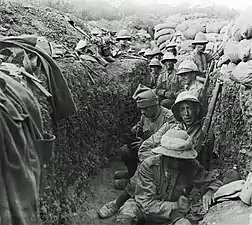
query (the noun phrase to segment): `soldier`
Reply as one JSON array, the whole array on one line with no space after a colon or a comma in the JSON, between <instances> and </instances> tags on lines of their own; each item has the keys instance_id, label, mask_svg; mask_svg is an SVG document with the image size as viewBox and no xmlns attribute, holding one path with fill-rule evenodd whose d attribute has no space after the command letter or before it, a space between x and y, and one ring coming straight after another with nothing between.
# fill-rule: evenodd
<instances>
[{"instance_id":1,"label":"soldier","mask_svg":"<svg viewBox=\"0 0 252 225\"><path fill-rule=\"evenodd\" d=\"M214 192L223 184L215 178L209 179L208 174L195 158L197 157L197 152L193 147L188 134L182 130L170 129L161 137L161 145L151 150L155 155L144 160L139 166L134 197L128 200L120 209L117 218L116 224L120 225L124 224L138 224L138 222L148 222L148 224L163 224L186 225L191 225L191 223L186 217L190 209L191 204L189 195L193 187L197 187L203 195L202 199L204 210L208 210L212 202Z\"/></svg>"},{"instance_id":2,"label":"soldier","mask_svg":"<svg viewBox=\"0 0 252 225\"><path fill-rule=\"evenodd\" d=\"M180 78L180 89L183 90L188 90L198 98L199 98L201 91L204 85L204 78L201 78L199 75L200 73L198 68L194 62L189 60L185 60L179 65L177 74Z\"/></svg>"},{"instance_id":3,"label":"soldier","mask_svg":"<svg viewBox=\"0 0 252 225\"><path fill-rule=\"evenodd\" d=\"M159 62L162 58L162 54L163 55L159 48L158 47L154 47L152 51L153 53L153 58L155 58L159 60Z\"/></svg>"},{"instance_id":4,"label":"soldier","mask_svg":"<svg viewBox=\"0 0 252 225\"><path fill-rule=\"evenodd\" d=\"M162 67L162 66L160 62L157 58L153 58L150 63L149 66L151 70L151 77L150 84L150 88L155 89L157 86L157 80L160 74Z\"/></svg>"},{"instance_id":5,"label":"soldier","mask_svg":"<svg viewBox=\"0 0 252 225\"><path fill-rule=\"evenodd\" d=\"M138 56L139 55L143 57L145 52L145 49L143 48L138 52Z\"/></svg>"},{"instance_id":6,"label":"soldier","mask_svg":"<svg viewBox=\"0 0 252 225\"><path fill-rule=\"evenodd\" d=\"M173 42L172 42L169 40L167 40L166 43L165 51L167 52L171 52L176 58L177 55L177 48L176 50L177 44Z\"/></svg>"},{"instance_id":7,"label":"soldier","mask_svg":"<svg viewBox=\"0 0 252 225\"><path fill-rule=\"evenodd\" d=\"M128 31L123 29L118 32L116 36L116 40L118 41L118 45L119 51L117 54L118 55L125 53L127 53L129 48L130 48L131 35L130 34Z\"/></svg>"},{"instance_id":8,"label":"soldier","mask_svg":"<svg viewBox=\"0 0 252 225\"><path fill-rule=\"evenodd\" d=\"M102 38L102 42L100 50L100 54L104 57L107 62L114 62L115 60L112 56L110 41L110 37L108 36L106 36Z\"/></svg>"},{"instance_id":9,"label":"soldier","mask_svg":"<svg viewBox=\"0 0 252 225\"><path fill-rule=\"evenodd\" d=\"M145 159L152 155L151 150L154 147L159 146L161 138L169 129L173 128L185 130L190 135L193 140L194 146L197 146L198 139L201 132L201 128L203 124L205 114L205 110L197 98L189 91L185 91L180 93L177 97L172 109L173 114L176 120L180 122L178 125L174 125L166 123L159 131L154 134L149 138L143 142L138 152L138 157L141 163ZM210 161L212 160L214 139L213 134L210 134L207 140L205 147L198 152L198 159L201 165L203 165L207 171L210 167Z\"/></svg>"},{"instance_id":10,"label":"soldier","mask_svg":"<svg viewBox=\"0 0 252 225\"><path fill-rule=\"evenodd\" d=\"M198 33L197 33L193 42L192 43L194 46L195 47L188 58L188 59L193 61L197 66L199 71L200 71L202 76L204 76L205 73L208 68L208 64L213 60L213 58L211 54L205 52L206 46L206 45L208 42L204 33L200 32Z\"/></svg>"},{"instance_id":11,"label":"soldier","mask_svg":"<svg viewBox=\"0 0 252 225\"><path fill-rule=\"evenodd\" d=\"M144 56L148 61L149 63L151 61L153 57L153 53L151 49L149 48L145 50Z\"/></svg>"},{"instance_id":12,"label":"soldier","mask_svg":"<svg viewBox=\"0 0 252 225\"><path fill-rule=\"evenodd\" d=\"M158 79L157 83L156 94L158 95L160 104L165 107L169 109L170 109L173 103L174 103L179 90L179 80L177 74L176 76L176 71L174 68L174 64L178 61L172 53L165 53L162 60L161 61L163 65L164 63L164 69L161 73Z\"/></svg>"},{"instance_id":13,"label":"soldier","mask_svg":"<svg viewBox=\"0 0 252 225\"><path fill-rule=\"evenodd\" d=\"M151 89L140 84L137 89L133 96L137 103L137 105L141 110L142 115L140 121L132 129L132 133L136 134L140 137L138 142L137 142L132 146L128 146L122 154L122 158L124 162L128 169L128 171L117 171L115 174L115 178L118 179L117 183L121 182L122 183L127 184L123 179L131 177L135 172L137 168L138 158L137 159L138 150L143 141L147 139L161 128L163 124L168 123L174 123L174 118L171 111L161 106L159 106L157 97ZM115 214L122 205L131 197L131 193L128 193L131 186L125 189L116 200L110 202L106 204L100 209L99 214L101 218L107 218Z\"/></svg>"}]
</instances>

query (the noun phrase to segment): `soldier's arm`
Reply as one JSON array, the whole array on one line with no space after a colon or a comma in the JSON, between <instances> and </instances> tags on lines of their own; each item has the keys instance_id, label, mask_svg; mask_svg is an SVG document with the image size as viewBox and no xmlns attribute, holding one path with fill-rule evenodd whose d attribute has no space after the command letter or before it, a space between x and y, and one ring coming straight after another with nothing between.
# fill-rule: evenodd
<instances>
[{"instance_id":1,"label":"soldier's arm","mask_svg":"<svg viewBox=\"0 0 252 225\"><path fill-rule=\"evenodd\" d=\"M144 159L145 159L155 154L151 152L151 148L152 149L160 145L161 137L171 128L171 124L168 122L167 122L155 133L148 138L148 139L143 142L138 151L138 157L141 163Z\"/></svg>"},{"instance_id":2,"label":"soldier's arm","mask_svg":"<svg viewBox=\"0 0 252 225\"><path fill-rule=\"evenodd\" d=\"M153 216L158 217L161 219L169 219L171 211L178 208L178 203L176 202L172 202L161 200L156 199L155 196L156 196L157 186L154 179L153 178L153 174L152 170L146 161L145 161L143 162L142 162L139 168L139 172L136 184L135 195L135 199L141 206L145 214L149 216Z\"/></svg>"}]
</instances>

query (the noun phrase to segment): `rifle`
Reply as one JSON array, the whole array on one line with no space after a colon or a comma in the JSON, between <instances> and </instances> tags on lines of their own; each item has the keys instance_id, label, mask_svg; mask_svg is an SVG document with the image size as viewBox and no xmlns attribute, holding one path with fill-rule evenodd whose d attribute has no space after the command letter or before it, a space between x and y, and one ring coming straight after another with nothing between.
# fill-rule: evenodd
<instances>
[{"instance_id":1,"label":"rifle","mask_svg":"<svg viewBox=\"0 0 252 225\"><path fill-rule=\"evenodd\" d=\"M204 83L204 85L202 89L198 98L201 103L203 103L204 100L206 96L207 90L209 86L210 80L210 75L213 70L215 65L214 60L212 60L207 72L206 77Z\"/></svg>"},{"instance_id":2,"label":"rifle","mask_svg":"<svg viewBox=\"0 0 252 225\"><path fill-rule=\"evenodd\" d=\"M210 102L208 108L207 114L204 120L203 127L202 125L201 131L196 148L197 152L200 153L203 148L204 148L206 144L207 138L211 124L217 100L218 100L218 96L220 92L223 82L217 79L215 87L212 93L212 97Z\"/></svg>"}]
</instances>

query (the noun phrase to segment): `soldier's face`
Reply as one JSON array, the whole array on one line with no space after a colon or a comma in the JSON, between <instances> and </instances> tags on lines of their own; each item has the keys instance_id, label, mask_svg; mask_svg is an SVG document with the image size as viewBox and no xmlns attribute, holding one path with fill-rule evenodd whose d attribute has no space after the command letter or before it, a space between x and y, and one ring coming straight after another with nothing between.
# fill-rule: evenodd
<instances>
[{"instance_id":1,"label":"soldier's face","mask_svg":"<svg viewBox=\"0 0 252 225\"><path fill-rule=\"evenodd\" d=\"M205 51L206 47L206 45L204 44L198 44L194 47L196 47L197 51L203 53Z\"/></svg>"},{"instance_id":2,"label":"soldier's face","mask_svg":"<svg viewBox=\"0 0 252 225\"><path fill-rule=\"evenodd\" d=\"M189 101L184 101L186 102L181 102L179 107L180 111L180 115L184 123L188 126L192 125L193 123L197 121L198 110L193 103Z\"/></svg>"},{"instance_id":3,"label":"soldier's face","mask_svg":"<svg viewBox=\"0 0 252 225\"><path fill-rule=\"evenodd\" d=\"M162 56L161 54L157 54L152 57L155 58L159 60L161 60Z\"/></svg>"},{"instance_id":4,"label":"soldier's face","mask_svg":"<svg viewBox=\"0 0 252 225\"><path fill-rule=\"evenodd\" d=\"M151 69L151 73L155 74L159 74L160 73L161 67L157 66L151 66L150 69Z\"/></svg>"},{"instance_id":5,"label":"soldier's face","mask_svg":"<svg viewBox=\"0 0 252 225\"><path fill-rule=\"evenodd\" d=\"M166 68L170 70L174 68L174 61L172 60L168 60L164 61L164 64Z\"/></svg>"},{"instance_id":6,"label":"soldier's face","mask_svg":"<svg viewBox=\"0 0 252 225\"><path fill-rule=\"evenodd\" d=\"M150 118L152 118L155 114L156 116L157 106L150 106L152 107L141 108L141 115L142 113L145 117Z\"/></svg>"}]
</instances>

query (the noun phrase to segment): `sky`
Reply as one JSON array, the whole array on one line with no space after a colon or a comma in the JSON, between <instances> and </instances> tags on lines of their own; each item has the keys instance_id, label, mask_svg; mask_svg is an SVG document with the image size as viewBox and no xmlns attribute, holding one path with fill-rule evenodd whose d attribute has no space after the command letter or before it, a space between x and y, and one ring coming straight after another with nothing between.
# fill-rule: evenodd
<instances>
[{"instance_id":1,"label":"sky","mask_svg":"<svg viewBox=\"0 0 252 225\"><path fill-rule=\"evenodd\" d=\"M167 4L173 6L174 6L185 3L190 3L193 5L201 5L203 6L212 5L214 4L219 6L220 5L227 6L230 8L238 9L240 10L244 10L249 7L252 7L252 0L124 0L126 1L130 1L134 3L135 4L149 4L153 3L162 4ZM102 1L107 1L113 4L114 5L118 5L121 1L125 1L123 0L104 0ZM90 1L94 1L92 0L87 0Z\"/></svg>"}]
</instances>

